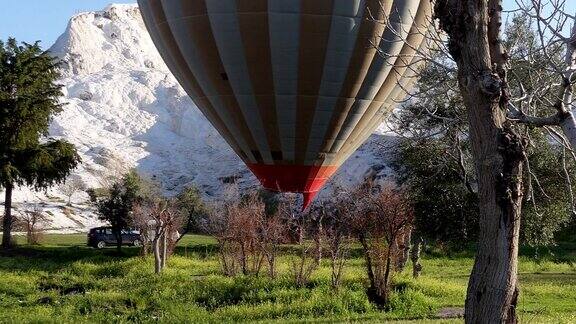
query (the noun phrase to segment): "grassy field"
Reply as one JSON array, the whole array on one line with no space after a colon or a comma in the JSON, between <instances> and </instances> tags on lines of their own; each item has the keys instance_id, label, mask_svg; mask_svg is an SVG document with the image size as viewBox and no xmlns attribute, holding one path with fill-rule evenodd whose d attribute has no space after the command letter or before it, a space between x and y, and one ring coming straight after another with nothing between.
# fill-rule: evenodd
<instances>
[{"instance_id":1,"label":"grassy field","mask_svg":"<svg viewBox=\"0 0 576 324\"><path fill-rule=\"evenodd\" d=\"M330 269L327 261L314 275L312 282L305 288L295 288L289 273L289 256L283 256L280 263L280 278L272 281L266 277L230 277L221 276L213 238L201 236L189 236L182 241L164 274L160 276L153 275L153 260L139 257L137 249L126 247L124 256L116 256L113 249L97 250L85 247L85 235L46 235L44 246L36 247L23 246L9 254L0 254L0 322L12 323L33 322L72 323L97 322L202 322L273 321L308 322L359 321L380 322L390 320L443 323L450 322L461 322L461 319L439 319L437 314L450 308L463 308L467 279L472 263L471 255L457 255L450 257L438 255L425 257L423 276L417 280L412 279L408 271L395 277L395 291L390 310L385 312L377 309L369 302L365 294L365 278L362 258L353 258L349 261L343 286L337 293L330 288ZM576 323L576 257L571 246L561 246L539 260L523 256L520 265L521 296L520 305L520 318L523 323ZM534 251L523 251L533 256Z\"/></svg>"}]
</instances>

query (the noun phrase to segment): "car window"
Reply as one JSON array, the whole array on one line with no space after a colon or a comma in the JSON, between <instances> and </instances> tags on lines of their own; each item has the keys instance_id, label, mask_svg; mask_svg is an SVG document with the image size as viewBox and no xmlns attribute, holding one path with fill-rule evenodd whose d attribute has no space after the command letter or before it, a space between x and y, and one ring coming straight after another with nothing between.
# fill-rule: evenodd
<instances>
[{"instance_id":1,"label":"car window","mask_svg":"<svg viewBox=\"0 0 576 324\"><path fill-rule=\"evenodd\" d=\"M108 235L112 235L112 229L105 229L105 234Z\"/></svg>"}]
</instances>

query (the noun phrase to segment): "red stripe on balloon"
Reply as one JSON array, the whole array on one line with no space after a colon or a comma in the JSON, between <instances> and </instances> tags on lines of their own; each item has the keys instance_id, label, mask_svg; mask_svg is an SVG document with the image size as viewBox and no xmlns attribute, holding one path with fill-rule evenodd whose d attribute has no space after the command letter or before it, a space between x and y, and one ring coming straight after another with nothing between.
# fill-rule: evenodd
<instances>
[{"instance_id":1,"label":"red stripe on balloon","mask_svg":"<svg viewBox=\"0 0 576 324\"><path fill-rule=\"evenodd\" d=\"M303 209L306 209L319 191L330 177L335 173L338 168L337 166L312 166L290 165L276 165L248 164L249 168L260 181L264 188L274 191L283 192L288 192L303 193L304 197Z\"/></svg>"}]
</instances>

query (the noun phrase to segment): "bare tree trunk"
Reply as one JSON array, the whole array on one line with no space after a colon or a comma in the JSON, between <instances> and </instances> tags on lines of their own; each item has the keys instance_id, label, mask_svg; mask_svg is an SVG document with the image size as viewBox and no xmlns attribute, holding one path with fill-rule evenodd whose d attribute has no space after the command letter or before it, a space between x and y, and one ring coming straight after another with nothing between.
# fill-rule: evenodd
<instances>
[{"instance_id":1,"label":"bare tree trunk","mask_svg":"<svg viewBox=\"0 0 576 324\"><path fill-rule=\"evenodd\" d=\"M274 251L270 251L267 256L269 271L269 275L271 279L275 279L276 277L276 269L275 262L276 260Z\"/></svg>"},{"instance_id":2,"label":"bare tree trunk","mask_svg":"<svg viewBox=\"0 0 576 324\"><path fill-rule=\"evenodd\" d=\"M565 118L561 123L560 125L565 136L569 143L571 148L576 151L576 120L574 116L573 112L569 112L565 117Z\"/></svg>"},{"instance_id":3,"label":"bare tree trunk","mask_svg":"<svg viewBox=\"0 0 576 324\"><path fill-rule=\"evenodd\" d=\"M160 247L160 235L156 234L153 240L153 251L155 262L155 272L156 274L160 274L162 270L162 265Z\"/></svg>"},{"instance_id":4,"label":"bare tree trunk","mask_svg":"<svg viewBox=\"0 0 576 324\"><path fill-rule=\"evenodd\" d=\"M140 230L142 241L141 252L141 256L145 258L148 254L149 242L149 233L146 231Z\"/></svg>"},{"instance_id":5,"label":"bare tree trunk","mask_svg":"<svg viewBox=\"0 0 576 324\"><path fill-rule=\"evenodd\" d=\"M461 90L468 110L472 148L478 181L479 205L480 209L479 218L480 231L478 249L467 292L465 317L467 323L516 323L515 311L517 298L517 263L522 195L522 170L524 157L521 138L505 123L504 111L499 106L499 96L491 97L485 93L485 80L479 79L474 80L474 72L469 70L460 72Z\"/></svg>"},{"instance_id":6,"label":"bare tree trunk","mask_svg":"<svg viewBox=\"0 0 576 324\"><path fill-rule=\"evenodd\" d=\"M243 274L246 275L248 274L247 259L244 243L241 242L239 243L240 247L240 260L242 271Z\"/></svg>"},{"instance_id":7,"label":"bare tree trunk","mask_svg":"<svg viewBox=\"0 0 576 324\"><path fill-rule=\"evenodd\" d=\"M12 210L12 199L13 185L9 183L5 185L5 195L4 210L3 227L2 248L7 249L11 248L12 243L11 238L11 233L13 221Z\"/></svg>"},{"instance_id":8,"label":"bare tree trunk","mask_svg":"<svg viewBox=\"0 0 576 324\"><path fill-rule=\"evenodd\" d=\"M410 256L410 246L411 242L412 230L410 227L405 233L402 238L402 242L399 246L400 251L401 253L400 258L397 263L397 271L401 272L405 269L408 262L408 260Z\"/></svg>"},{"instance_id":9,"label":"bare tree trunk","mask_svg":"<svg viewBox=\"0 0 576 324\"><path fill-rule=\"evenodd\" d=\"M314 239L315 245L315 249L314 262L318 265L320 265L322 257L322 236L323 232L322 219L321 217L318 221L315 235Z\"/></svg>"},{"instance_id":10,"label":"bare tree trunk","mask_svg":"<svg viewBox=\"0 0 576 324\"><path fill-rule=\"evenodd\" d=\"M345 239L340 231L335 231L330 238L331 270L331 285L333 289L338 289L340 285L343 269L345 262L345 251L347 248L344 241Z\"/></svg>"},{"instance_id":11,"label":"bare tree trunk","mask_svg":"<svg viewBox=\"0 0 576 324\"><path fill-rule=\"evenodd\" d=\"M366 243L366 238L361 235L359 238L359 240L363 248L366 266L367 268L367 273L370 284L372 288L376 289L375 275L374 274L373 270L372 259L370 255L370 246L369 248L367 241Z\"/></svg>"},{"instance_id":12,"label":"bare tree trunk","mask_svg":"<svg viewBox=\"0 0 576 324\"><path fill-rule=\"evenodd\" d=\"M420 262L421 250L422 250L423 240L422 238L418 236L419 237L415 238L412 246L411 253L411 257L413 269L413 278L416 279L420 276L423 267L422 266Z\"/></svg>"},{"instance_id":13,"label":"bare tree trunk","mask_svg":"<svg viewBox=\"0 0 576 324\"><path fill-rule=\"evenodd\" d=\"M163 231L165 232L162 235L161 257L161 268L163 271L164 267L165 269L167 256L168 246L168 242L167 238L168 234L168 231Z\"/></svg>"},{"instance_id":14,"label":"bare tree trunk","mask_svg":"<svg viewBox=\"0 0 576 324\"><path fill-rule=\"evenodd\" d=\"M469 283L466 300L465 319L467 323L516 323L515 309L517 298L517 268L518 238L522 197L522 171L524 156L524 149L522 141L506 122L505 111L508 101L505 66L507 58L499 38L500 33L502 4L500 0L437 0L435 7L435 13L440 22L440 26L449 36L449 49L458 66L458 77L460 89L468 114L470 137L478 182L480 235L477 254Z\"/></svg>"},{"instance_id":15,"label":"bare tree trunk","mask_svg":"<svg viewBox=\"0 0 576 324\"><path fill-rule=\"evenodd\" d=\"M116 245L117 251L117 253L121 254L122 243L122 239L121 228L120 230L119 228L115 234L116 239L117 243Z\"/></svg>"},{"instance_id":16,"label":"bare tree trunk","mask_svg":"<svg viewBox=\"0 0 576 324\"><path fill-rule=\"evenodd\" d=\"M383 283L383 287L380 287L380 291L383 304L383 305L387 305L389 300L389 292L390 278L392 263L392 246L389 246L388 249L386 257L386 266Z\"/></svg>"}]
</instances>

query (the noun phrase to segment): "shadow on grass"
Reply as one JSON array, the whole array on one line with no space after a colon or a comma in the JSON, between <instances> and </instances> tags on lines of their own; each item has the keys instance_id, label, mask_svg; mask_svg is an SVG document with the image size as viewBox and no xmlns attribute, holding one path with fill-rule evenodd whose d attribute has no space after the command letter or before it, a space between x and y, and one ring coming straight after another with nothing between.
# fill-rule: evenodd
<instances>
[{"instance_id":1,"label":"shadow on grass","mask_svg":"<svg viewBox=\"0 0 576 324\"><path fill-rule=\"evenodd\" d=\"M57 271L68 267L75 262L83 261L98 264L127 259L139 255L139 249L126 247L119 254L114 248L99 250L87 247L79 246L20 246L9 250L0 250L0 270L19 271L39 270L42 271Z\"/></svg>"},{"instance_id":2,"label":"shadow on grass","mask_svg":"<svg viewBox=\"0 0 576 324\"><path fill-rule=\"evenodd\" d=\"M128 246L124 246L119 254L114 246L102 249L96 249L89 247L82 243L75 242L68 245L53 245L55 244L34 246L26 245L20 245L8 250L0 250L0 270L17 271L25 271L34 270L55 272L61 269L66 269L72 264L78 262L87 262L99 265L115 261L123 261L140 255L140 248ZM218 253L218 246L214 243L205 243L187 242L176 247L175 254L181 256L207 258L214 256Z\"/></svg>"},{"instance_id":3,"label":"shadow on grass","mask_svg":"<svg viewBox=\"0 0 576 324\"><path fill-rule=\"evenodd\" d=\"M7 251L0 250L0 270L28 271L26 270L57 271L68 267L75 262L88 262L96 264L101 264L113 261L122 261L139 255L140 249L132 247L124 247L119 255L113 247L100 250L88 247L81 243L75 242L68 245L57 245L35 246L22 245ZM528 247L522 247L520 254L534 260L560 262L572 264L576 264L576 243L570 242L564 242L552 247L542 247L538 248ZM199 239L195 236L190 236L176 247L175 254L180 256L204 259L216 257L219 251L216 241L208 241L204 238ZM439 258L462 259L474 257L474 248L469 246L461 251L451 252L433 246L429 246L423 258L430 259ZM301 248L296 245L282 245L279 250L281 255L297 254ZM363 252L359 245L353 245L349 252L349 258L363 258ZM330 251L325 250L326 254Z\"/></svg>"}]
</instances>

